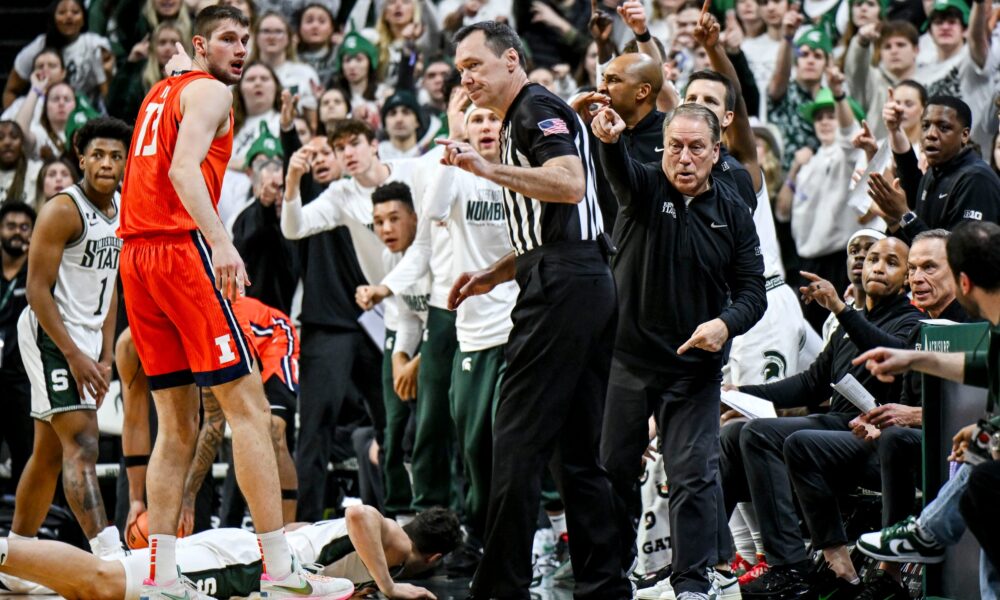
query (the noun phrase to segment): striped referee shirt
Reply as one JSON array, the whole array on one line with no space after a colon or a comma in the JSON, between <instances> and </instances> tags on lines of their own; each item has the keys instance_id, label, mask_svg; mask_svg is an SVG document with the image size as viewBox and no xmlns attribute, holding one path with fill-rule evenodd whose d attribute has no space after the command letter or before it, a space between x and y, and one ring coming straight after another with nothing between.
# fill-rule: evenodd
<instances>
[{"instance_id":1,"label":"striped referee shirt","mask_svg":"<svg viewBox=\"0 0 1000 600\"><path fill-rule=\"evenodd\" d=\"M582 160L586 180L585 195L578 204L543 202L504 188L504 211L511 242L516 254L521 255L550 242L565 241L595 240L603 230L603 219L597 199L596 179L589 138L586 128L575 112L562 100L540 85L528 84L520 92L507 111L501 136L503 164L521 167L539 167L551 159L563 156L577 156Z\"/></svg>"}]
</instances>

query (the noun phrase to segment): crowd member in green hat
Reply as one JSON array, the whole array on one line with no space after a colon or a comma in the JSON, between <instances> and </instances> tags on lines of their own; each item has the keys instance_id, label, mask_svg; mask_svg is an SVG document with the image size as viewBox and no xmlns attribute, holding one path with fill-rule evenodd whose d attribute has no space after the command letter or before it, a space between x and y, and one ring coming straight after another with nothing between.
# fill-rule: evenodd
<instances>
[{"instance_id":1,"label":"crowd member in green hat","mask_svg":"<svg viewBox=\"0 0 1000 600\"><path fill-rule=\"evenodd\" d=\"M353 28L346 36L337 51L336 72L333 85L341 89L353 108L362 110L374 108L376 99L378 56L378 49L374 44Z\"/></svg>"},{"instance_id":2,"label":"crowd member in green hat","mask_svg":"<svg viewBox=\"0 0 1000 600\"><path fill-rule=\"evenodd\" d=\"M781 44L774 73L767 87L768 120L778 128L785 142L785 152L781 166L787 170L790 166L797 150L804 147L816 148L819 144L812 125L799 114L798 108L812 100L820 87L824 70L829 64L832 45L826 30L819 27L810 27L794 38L804 18L794 6L786 12L783 22L784 39ZM795 68L795 78L791 78L793 64Z\"/></svg>"},{"instance_id":3,"label":"crowd member in green hat","mask_svg":"<svg viewBox=\"0 0 1000 600\"><path fill-rule=\"evenodd\" d=\"M832 283L837 290L845 290L849 283L845 269L847 241L858 227L857 212L847 204L852 174L862 151L851 146L851 138L859 128L859 121L865 117L860 105L846 94L845 77L835 65L825 71L829 87L820 89L813 100L801 106L798 112L803 122L810 123L820 146L814 151L803 146L794 152L788 177L779 194L777 213L790 215L792 236L801 261L801 269L816 274ZM807 319L819 330L828 313L812 303L804 306L803 311Z\"/></svg>"},{"instance_id":4,"label":"crowd member in green hat","mask_svg":"<svg viewBox=\"0 0 1000 600\"><path fill-rule=\"evenodd\" d=\"M902 82L916 78L916 65L919 52L919 33L913 25L906 21L890 21L878 27L864 27L852 39L848 47L844 67L851 96L867 108L867 120L876 139L884 138L888 132L881 117L882 109L889 97L888 90ZM876 68L872 63L875 47L879 48L880 62Z\"/></svg>"},{"instance_id":5,"label":"crowd member in green hat","mask_svg":"<svg viewBox=\"0 0 1000 600\"><path fill-rule=\"evenodd\" d=\"M252 196L242 207L232 226L234 244L244 259L249 278L254 284L247 289L247 294L268 305L287 313L291 308L291 303L299 273L297 253L293 242L284 238L280 230L280 214L284 180L284 151L280 140L272 134L266 123L260 122L260 133L247 152L246 173L251 181Z\"/></svg>"}]
</instances>

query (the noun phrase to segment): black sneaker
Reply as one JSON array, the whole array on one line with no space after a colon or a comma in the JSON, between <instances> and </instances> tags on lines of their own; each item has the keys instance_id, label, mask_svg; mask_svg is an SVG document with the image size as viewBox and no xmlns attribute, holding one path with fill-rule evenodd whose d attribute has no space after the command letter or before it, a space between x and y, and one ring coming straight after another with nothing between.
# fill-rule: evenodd
<instances>
[{"instance_id":1,"label":"black sneaker","mask_svg":"<svg viewBox=\"0 0 1000 600\"><path fill-rule=\"evenodd\" d=\"M838 576L828 569L824 569L819 576L816 577L814 586L817 600L855 600L863 589L863 583L853 584Z\"/></svg>"},{"instance_id":2,"label":"black sneaker","mask_svg":"<svg viewBox=\"0 0 1000 600\"><path fill-rule=\"evenodd\" d=\"M750 600L795 600L808 597L811 593L807 572L808 563L793 565L772 565L764 575L743 587L741 591L743 598Z\"/></svg>"},{"instance_id":3,"label":"black sneaker","mask_svg":"<svg viewBox=\"0 0 1000 600\"><path fill-rule=\"evenodd\" d=\"M887 573L883 570L877 570L874 575L866 582L862 584L861 591L855 598L858 600L909 600L910 596L907 590L898 583Z\"/></svg>"},{"instance_id":4,"label":"black sneaker","mask_svg":"<svg viewBox=\"0 0 1000 600\"><path fill-rule=\"evenodd\" d=\"M480 545L473 540L469 539L453 551L445 558L444 562L446 573L449 578L460 578L471 577L475 572L482 558L482 549Z\"/></svg>"}]
</instances>

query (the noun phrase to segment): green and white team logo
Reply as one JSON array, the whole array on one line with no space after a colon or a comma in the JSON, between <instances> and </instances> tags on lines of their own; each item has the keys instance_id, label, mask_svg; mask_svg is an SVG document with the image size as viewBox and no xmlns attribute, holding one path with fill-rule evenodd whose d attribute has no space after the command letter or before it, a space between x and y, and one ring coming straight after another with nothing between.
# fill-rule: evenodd
<instances>
[{"instance_id":1,"label":"green and white team logo","mask_svg":"<svg viewBox=\"0 0 1000 600\"><path fill-rule=\"evenodd\" d=\"M771 351L763 352L764 360L764 366L761 373L765 382L783 379L786 377L787 361L783 354L777 351Z\"/></svg>"}]
</instances>

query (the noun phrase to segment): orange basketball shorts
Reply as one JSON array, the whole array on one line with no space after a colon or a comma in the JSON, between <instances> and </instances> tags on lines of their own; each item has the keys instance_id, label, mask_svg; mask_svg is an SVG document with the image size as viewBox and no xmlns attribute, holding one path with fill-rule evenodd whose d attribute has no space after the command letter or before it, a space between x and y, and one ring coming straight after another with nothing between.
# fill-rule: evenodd
<instances>
[{"instance_id":1,"label":"orange basketball shorts","mask_svg":"<svg viewBox=\"0 0 1000 600\"><path fill-rule=\"evenodd\" d=\"M247 324L240 325L229 303L215 287L210 247L198 231L187 234L129 238L123 243L120 271L129 323L138 354L153 391L194 383L202 387L220 385L250 374L256 354L251 345Z\"/></svg>"}]
</instances>

